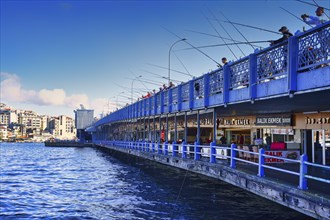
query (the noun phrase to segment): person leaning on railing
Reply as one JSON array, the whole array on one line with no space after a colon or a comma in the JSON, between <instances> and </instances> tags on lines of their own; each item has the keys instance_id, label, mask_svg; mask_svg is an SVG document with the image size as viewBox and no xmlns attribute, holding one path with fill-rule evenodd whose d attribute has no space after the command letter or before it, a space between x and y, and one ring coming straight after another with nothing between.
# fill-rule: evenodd
<instances>
[{"instance_id":1,"label":"person leaning on railing","mask_svg":"<svg viewBox=\"0 0 330 220\"><path fill-rule=\"evenodd\" d=\"M293 36L293 35L286 26L282 26L279 30L279 32L281 32L283 36L280 38L276 40L273 40L269 41L271 46L275 45L282 42L286 40L290 37Z\"/></svg>"},{"instance_id":2,"label":"person leaning on railing","mask_svg":"<svg viewBox=\"0 0 330 220\"><path fill-rule=\"evenodd\" d=\"M324 13L324 8L322 7L318 7L316 11L315 12L316 16L312 16L305 14L301 15L301 17L304 21L306 24L310 25L314 25L316 26L321 24L325 22L325 18L324 20L322 17Z\"/></svg>"}]
</instances>

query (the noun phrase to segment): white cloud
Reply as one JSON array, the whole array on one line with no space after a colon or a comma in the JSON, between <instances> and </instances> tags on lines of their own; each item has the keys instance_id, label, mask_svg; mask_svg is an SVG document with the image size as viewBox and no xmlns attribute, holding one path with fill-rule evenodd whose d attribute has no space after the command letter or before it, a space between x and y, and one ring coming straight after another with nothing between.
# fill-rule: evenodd
<instances>
[{"instance_id":1,"label":"white cloud","mask_svg":"<svg viewBox=\"0 0 330 220\"><path fill-rule=\"evenodd\" d=\"M86 94L77 94L67 95L64 89L41 89L40 91L30 90L26 90L22 87L20 78L14 74L1 72L0 95L1 102L21 103L32 104L42 106L57 106L66 107L74 109L79 108L80 104L83 104L85 108L89 108L94 109L95 113L98 114L98 112L107 112L108 100L104 98L100 98L90 101Z\"/></svg>"},{"instance_id":2,"label":"white cloud","mask_svg":"<svg viewBox=\"0 0 330 220\"><path fill-rule=\"evenodd\" d=\"M38 97L37 95L38 100L41 105L52 105L59 106L64 105L66 97L66 94L64 90L62 89L55 89L51 90L43 89L38 92Z\"/></svg>"},{"instance_id":3,"label":"white cloud","mask_svg":"<svg viewBox=\"0 0 330 220\"><path fill-rule=\"evenodd\" d=\"M108 103L108 100L104 98L100 98L93 100L91 103L91 108L94 109L94 112L98 112L101 113L101 112L105 114L112 110L111 107L112 109L111 103Z\"/></svg>"},{"instance_id":4,"label":"white cloud","mask_svg":"<svg viewBox=\"0 0 330 220\"><path fill-rule=\"evenodd\" d=\"M14 102L21 102L33 100L36 94L36 92L31 90L23 90L22 91L19 77L17 75L8 73L2 73L1 71L0 76L1 80L0 87L0 94L1 100L8 100Z\"/></svg>"}]
</instances>

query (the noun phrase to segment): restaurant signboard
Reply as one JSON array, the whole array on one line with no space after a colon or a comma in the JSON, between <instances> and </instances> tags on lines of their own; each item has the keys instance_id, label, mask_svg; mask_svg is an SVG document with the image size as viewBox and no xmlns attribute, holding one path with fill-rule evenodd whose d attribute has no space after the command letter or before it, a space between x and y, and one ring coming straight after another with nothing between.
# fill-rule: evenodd
<instances>
[{"instance_id":1,"label":"restaurant signboard","mask_svg":"<svg viewBox=\"0 0 330 220\"><path fill-rule=\"evenodd\" d=\"M266 116L256 117L256 121L255 124L257 125L261 125L278 126L292 126L292 119L291 115L286 115L284 116Z\"/></svg>"}]
</instances>

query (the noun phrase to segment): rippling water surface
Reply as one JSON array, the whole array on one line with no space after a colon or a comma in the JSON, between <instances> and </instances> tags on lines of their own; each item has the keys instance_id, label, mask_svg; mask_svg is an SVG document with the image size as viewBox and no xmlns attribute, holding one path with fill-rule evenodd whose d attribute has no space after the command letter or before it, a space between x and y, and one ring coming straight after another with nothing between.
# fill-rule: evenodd
<instances>
[{"instance_id":1,"label":"rippling water surface","mask_svg":"<svg viewBox=\"0 0 330 220\"><path fill-rule=\"evenodd\" d=\"M135 158L110 155L94 148L76 148L46 147L42 144L33 144L1 143L0 150L0 219L7 219L251 219L309 219L308 217L220 181Z\"/></svg>"}]
</instances>

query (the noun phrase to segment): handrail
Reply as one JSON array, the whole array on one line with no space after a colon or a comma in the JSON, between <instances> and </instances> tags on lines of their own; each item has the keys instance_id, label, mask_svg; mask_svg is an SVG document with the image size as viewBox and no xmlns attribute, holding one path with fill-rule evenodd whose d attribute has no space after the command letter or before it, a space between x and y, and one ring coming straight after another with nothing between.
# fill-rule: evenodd
<instances>
[{"instance_id":1,"label":"handrail","mask_svg":"<svg viewBox=\"0 0 330 220\"><path fill-rule=\"evenodd\" d=\"M312 163L306 161L306 155L301 155L300 159L295 160L276 156L268 155L264 153L264 149L259 149L259 152L255 152L239 149L238 150L236 144L231 144L231 147L220 146L216 146L214 142L209 145L188 144L184 143L178 144L175 142L169 144L165 142L161 144L158 142L150 142L140 141L136 142L124 141L95 141L95 144L102 146L114 146L126 148L133 150L142 151L154 154L161 154L173 157L180 157L189 159L186 154L188 153L193 153L193 160L200 160L201 157L210 158L210 163L217 163L217 160L223 160L223 158L230 161L230 167L236 170L236 164L234 161L250 164L258 167L258 175L261 179L265 176L265 172L264 168L266 168L296 176L299 176L299 184L298 188L302 190L307 190L308 188L306 179L312 179L316 181L330 184L330 179L318 177L307 174L307 166L312 166L330 170L330 166L326 166ZM284 160L293 163L298 163L300 167L300 173L283 168L276 167L268 165L264 162L264 158L272 158ZM235 152L247 153L258 156L258 162L252 161L237 157ZM232 151L231 155L218 155L216 152L217 149ZM210 149L209 153L202 152L201 149ZM189 147L194 147L194 151L190 152ZM172 153L173 154L169 154L169 146ZM217 159L217 156L221 156L222 159Z\"/></svg>"}]
</instances>

